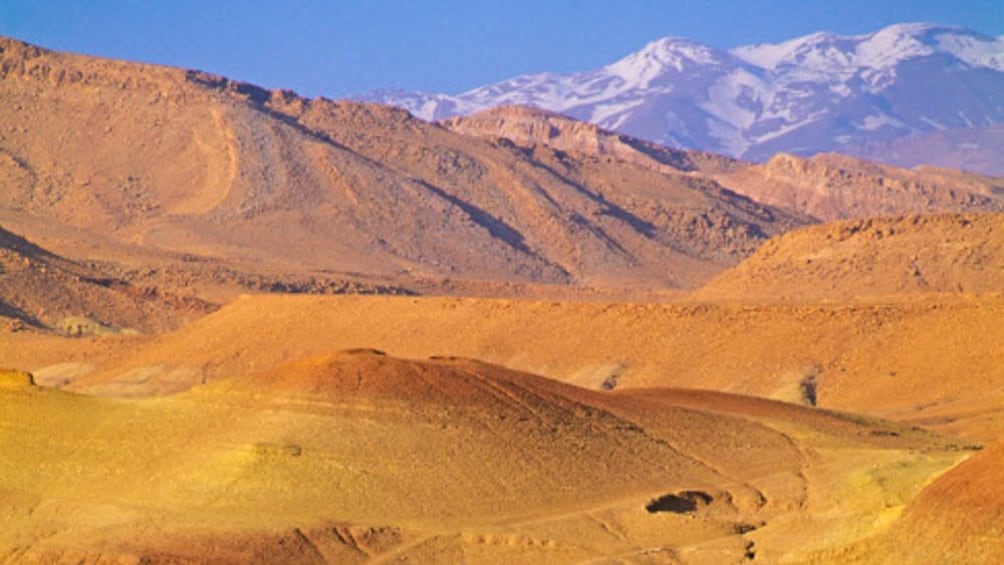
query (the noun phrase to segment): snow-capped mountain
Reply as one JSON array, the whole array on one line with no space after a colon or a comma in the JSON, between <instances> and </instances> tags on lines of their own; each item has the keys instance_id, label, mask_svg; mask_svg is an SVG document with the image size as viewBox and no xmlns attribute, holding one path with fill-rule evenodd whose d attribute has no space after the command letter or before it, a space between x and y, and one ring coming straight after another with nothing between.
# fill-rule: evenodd
<instances>
[{"instance_id":1,"label":"snow-capped mountain","mask_svg":"<svg viewBox=\"0 0 1004 565\"><path fill-rule=\"evenodd\" d=\"M870 34L851 36L818 33L780 43L745 46L726 51L678 38L662 38L614 63L593 71L559 74L545 73L524 75L456 95L387 91L370 92L356 98L402 106L421 118L435 120L503 105L529 105L565 114L613 130L676 147L696 148L759 161L780 151L806 155L826 151L839 151L882 159L868 153L896 140L949 130L974 129L1004 123L1004 37L990 37L962 28L925 24L897 24ZM971 150L1000 152L1004 147L970 147ZM898 155L897 164L912 165L909 156Z\"/></svg>"}]
</instances>

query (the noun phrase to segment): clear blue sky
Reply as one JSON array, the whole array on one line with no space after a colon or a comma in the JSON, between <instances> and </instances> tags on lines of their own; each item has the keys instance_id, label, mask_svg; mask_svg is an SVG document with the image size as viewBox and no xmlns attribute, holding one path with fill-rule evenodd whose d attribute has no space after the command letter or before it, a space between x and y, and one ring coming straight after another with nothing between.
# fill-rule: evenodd
<instances>
[{"instance_id":1,"label":"clear blue sky","mask_svg":"<svg viewBox=\"0 0 1004 565\"><path fill-rule=\"evenodd\" d=\"M559 0L359 0L355 1L95 0L0 0L0 33L56 49L205 70L271 87L291 88L306 96L338 97L376 88L391 87L452 93L526 72L586 70L606 64L661 36L681 36L722 48L758 42L773 42L823 30L845 34L867 33L892 23L916 21L961 25L993 36L1004 35L1004 0Z\"/></svg>"}]
</instances>

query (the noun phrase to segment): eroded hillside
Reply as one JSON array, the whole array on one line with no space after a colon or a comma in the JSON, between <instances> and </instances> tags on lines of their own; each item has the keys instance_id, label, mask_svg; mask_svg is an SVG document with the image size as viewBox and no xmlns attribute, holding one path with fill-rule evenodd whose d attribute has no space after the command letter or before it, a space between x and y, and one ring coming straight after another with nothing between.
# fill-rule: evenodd
<instances>
[{"instance_id":1,"label":"eroded hillside","mask_svg":"<svg viewBox=\"0 0 1004 565\"><path fill-rule=\"evenodd\" d=\"M1004 214L970 214L917 216L846 221L820 225L794 231L767 243L748 260L716 277L695 294L699 298L764 301L832 302L944 293L957 294L983 294L1004 292Z\"/></svg>"},{"instance_id":2,"label":"eroded hillside","mask_svg":"<svg viewBox=\"0 0 1004 565\"><path fill-rule=\"evenodd\" d=\"M202 73L51 52L4 39L0 91L6 101L0 117L9 126L0 139L2 170L8 186L0 210L5 221L58 251L74 257L94 252L82 242L129 257L130 246L209 259L263 263L273 268L404 278L429 277L615 286L692 287L749 254L766 238L800 224L787 214L734 195L707 179L657 171L630 162L577 156L544 147L531 151L459 134L413 118L405 112L375 105L303 99L288 91L272 91ZM79 229L74 238L55 237L42 220Z\"/></svg>"}]
</instances>

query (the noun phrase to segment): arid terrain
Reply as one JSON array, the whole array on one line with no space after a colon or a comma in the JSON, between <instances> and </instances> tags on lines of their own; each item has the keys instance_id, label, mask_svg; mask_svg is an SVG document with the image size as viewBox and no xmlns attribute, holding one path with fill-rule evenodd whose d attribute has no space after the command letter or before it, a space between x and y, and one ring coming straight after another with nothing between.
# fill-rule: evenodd
<instances>
[{"instance_id":1,"label":"arid terrain","mask_svg":"<svg viewBox=\"0 0 1004 565\"><path fill-rule=\"evenodd\" d=\"M659 146L541 110L509 106L431 123L386 106L300 97L198 72L47 51L9 38L0 41L0 395L0 562L23 563L993 563L1004 559L1004 490L998 473L1004 457L1004 179L930 166L904 170L837 155L776 156L762 164Z\"/></svg>"}]
</instances>

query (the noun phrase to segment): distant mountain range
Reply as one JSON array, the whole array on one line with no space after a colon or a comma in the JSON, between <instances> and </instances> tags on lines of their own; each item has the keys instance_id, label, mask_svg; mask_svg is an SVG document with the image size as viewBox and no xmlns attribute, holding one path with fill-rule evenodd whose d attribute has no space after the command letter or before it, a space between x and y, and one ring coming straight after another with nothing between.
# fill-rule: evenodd
<instances>
[{"instance_id":1,"label":"distant mountain range","mask_svg":"<svg viewBox=\"0 0 1004 565\"><path fill-rule=\"evenodd\" d=\"M455 95L385 90L360 94L356 99L397 105L426 120L438 120L502 105L526 105L548 110L672 147L701 149L759 162L781 151L805 156L822 152L840 152L903 166L926 164L964 168L990 174L1004 174L1004 162L997 158L1004 149L1004 37L990 37L967 29L929 24L896 24L870 34L851 36L818 33L775 44L759 44L724 50L678 38L661 38L616 62L596 70L561 74L543 73L520 76Z\"/></svg>"}]
</instances>

